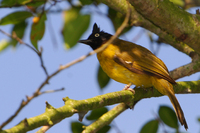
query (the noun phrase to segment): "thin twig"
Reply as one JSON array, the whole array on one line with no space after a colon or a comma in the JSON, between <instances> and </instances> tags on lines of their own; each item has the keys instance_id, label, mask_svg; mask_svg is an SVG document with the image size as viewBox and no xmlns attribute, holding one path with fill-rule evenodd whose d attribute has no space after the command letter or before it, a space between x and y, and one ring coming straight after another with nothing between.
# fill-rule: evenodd
<instances>
[{"instance_id":1,"label":"thin twig","mask_svg":"<svg viewBox=\"0 0 200 133\"><path fill-rule=\"evenodd\" d=\"M28 44L26 43L18 37L17 36L14 32L12 35L8 33L7 33L1 29L0 28L0 32L1 32L7 36L18 41L19 43L24 45L31 49L32 50L38 55L41 62L41 65L44 71L48 78L48 73L45 66L44 65L42 57L42 48L41 51L38 51L34 48Z\"/></svg>"},{"instance_id":2,"label":"thin twig","mask_svg":"<svg viewBox=\"0 0 200 133\"><path fill-rule=\"evenodd\" d=\"M44 91L39 94L49 93L52 93L65 90L64 88L60 88L62 89L50 90Z\"/></svg>"},{"instance_id":3,"label":"thin twig","mask_svg":"<svg viewBox=\"0 0 200 133\"><path fill-rule=\"evenodd\" d=\"M45 125L40 128L36 133L44 133L50 129L52 127L61 121L62 120L57 120L59 121L55 121L53 125Z\"/></svg>"},{"instance_id":4,"label":"thin twig","mask_svg":"<svg viewBox=\"0 0 200 133\"><path fill-rule=\"evenodd\" d=\"M0 125L0 129L1 129L14 119L19 113L23 108L25 106L34 98L36 98L38 96L43 94L55 92L64 90L64 88L60 88L62 89L51 90L42 92L34 93L32 96L28 97L30 96L26 96L26 101L24 100L23 99L20 105L13 115L10 117L4 122Z\"/></svg>"},{"instance_id":5,"label":"thin twig","mask_svg":"<svg viewBox=\"0 0 200 133\"><path fill-rule=\"evenodd\" d=\"M39 59L40 57L41 66L43 69L47 77L49 76L49 75L45 66L44 67L44 62L42 58L43 48L44 47L40 47L40 52Z\"/></svg>"},{"instance_id":6,"label":"thin twig","mask_svg":"<svg viewBox=\"0 0 200 133\"><path fill-rule=\"evenodd\" d=\"M52 127L52 125L47 125L45 126L44 126L37 131L36 133L44 133Z\"/></svg>"},{"instance_id":7,"label":"thin twig","mask_svg":"<svg viewBox=\"0 0 200 133\"><path fill-rule=\"evenodd\" d=\"M38 54L39 54L39 51L38 51L26 43L21 40L21 39L16 36L16 34L10 35L12 34L7 33L1 29L0 28L0 32L1 32L7 36L16 40L21 44L23 44L30 48L31 49Z\"/></svg>"}]
</instances>

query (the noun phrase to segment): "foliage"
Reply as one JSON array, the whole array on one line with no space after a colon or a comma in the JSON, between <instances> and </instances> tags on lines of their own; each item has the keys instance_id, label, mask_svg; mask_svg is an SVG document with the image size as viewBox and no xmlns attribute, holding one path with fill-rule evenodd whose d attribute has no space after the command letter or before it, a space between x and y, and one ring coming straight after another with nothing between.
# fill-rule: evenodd
<instances>
[{"instance_id":1,"label":"foliage","mask_svg":"<svg viewBox=\"0 0 200 133\"><path fill-rule=\"evenodd\" d=\"M110 80L110 79L107 75L102 69L100 65L99 65L97 77L98 81L98 83L101 89L105 88L109 82Z\"/></svg>"},{"instance_id":2,"label":"foliage","mask_svg":"<svg viewBox=\"0 0 200 133\"><path fill-rule=\"evenodd\" d=\"M4 39L0 40L0 53L6 50L7 48L12 47L18 48L19 44L25 44L22 40L26 34L30 35L29 41L32 43L28 47L32 49L40 57L41 65L45 72L47 77L46 79L33 95L32 97L27 97L26 101L22 101L22 102L17 113L34 98L42 94L41 90L44 85L48 84L51 78L64 69L61 67L54 73L50 76L48 73L42 59L42 47L40 50L40 41L45 38L47 31L47 23L50 19L48 14L55 13L62 13L63 21L63 25L61 30L63 41L64 47L69 50L75 47L78 41L88 29L92 19L92 12L89 8L86 12L85 9L91 6L98 8L99 3L102 2L108 5L108 9L106 14L101 13L111 21L115 31L119 28L123 21L127 10L124 10L129 6L125 6L124 1L120 3L109 3L109 1L94 0L78 0L80 1L69 0L65 1L53 0L45 1L47 0L2 0L0 4L0 8L14 8L12 13L6 14L0 20L0 26L6 26L8 25L12 27L9 34L10 39ZM131 11L134 15L130 17L129 25L124 29L121 35L124 35L134 29L134 26L141 26L157 34L160 37L153 39L151 32L148 36L152 43L156 43L160 45L162 43L168 43L180 51L188 55L192 58L191 66L184 66L184 69L176 75L180 75L177 79L200 71L200 65L198 55L198 45L190 46L191 39L193 43L199 38L195 39L191 38L187 40L191 29L194 30L194 34L198 36L198 28L188 28L187 32L182 32L182 28L177 26L178 30L166 31L171 28L163 28L159 25L160 23L166 26L170 26L170 24L164 20L153 22L150 17L145 19L145 13L143 14L139 11L143 9L137 9L133 8L134 2L131 7ZM168 127L176 132L180 132L178 121L175 112L170 108L166 106L160 106L157 117L149 121L142 126L140 133L156 133L164 129L163 126ZM75 121L71 121L71 131L74 133L80 133L88 126L102 117L102 115L107 113L109 109L105 108L96 109L92 110L89 115L86 116L87 121L82 123ZM98 67L97 74L97 79L99 87L102 91L110 83L110 79L99 65ZM170 0L167 4L172 7L175 6L174 10L169 10L173 13L176 10L183 12L187 5L181 0ZM199 16L192 15L193 19L189 19L192 16L184 17L185 13L182 18L191 22L188 26L192 25L199 26ZM105 126L96 132L108 132L115 127L111 124ZM68 4L70 8L64 9L55 9L56 5L62 4L64 2ZM160 5L159 11L163 13L162 7L158 0L155 0L158 8ZM192 70L184 75L181 75L185 70ZM174 17L174 14L170 14L169 17ZM51 120L49 120L49 125L52 126ZM160 18L163 15L157 14ZM22 122L26 123L26 118ZM117 4L121 4L123 6L118 6ZM190 84L190 86L194 86L194 84ZM184 22L179 22L180 25ZM69 66L65 66L63 67L68 68ZM170 33L174 31L176 33ZM198 121L200 121L199 117Z\"/></svg>"},{"instance_id":3,"label":"foliage","mask_svg":"<svg viewBox=\"0 0 200 133\"><path fill-rule=\"evenodd\" d=\"M179 129L178 120L175 113L170 107L166 106L160 106L159 110L158 111L159 117L154 120L152 120L148 121L145 125L144 124L140 132L141 133L147 133L145 132L152 133L156 133L160 131L158 131L159 125L161 129L162 127L162 126L166 125L174 129L175 129L176 132L179 132Z\"/></svg>"}]
</instances>

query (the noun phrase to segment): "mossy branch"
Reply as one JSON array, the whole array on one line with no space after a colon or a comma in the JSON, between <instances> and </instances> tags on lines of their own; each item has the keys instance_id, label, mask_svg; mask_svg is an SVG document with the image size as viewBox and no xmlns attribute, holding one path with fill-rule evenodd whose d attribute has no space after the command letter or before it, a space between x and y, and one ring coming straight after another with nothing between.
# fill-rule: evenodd
<instances>
[{"instance_id":1,"label":"mossy branch","mask_svg":"<svg viewBox=\"0 0 200 133\"><path fill-rule=\"evenodd\" d=\"M200 71L200 62L199 57L196 58L199 60L194 60L190 63L182 66L178 68L177 68L170 72L170 76L175 80L176 80L183 77L192 75L193 74Z\"/></svg>"},{"instance_id":2,"label":"mossy branch","mask_svg":"<svg viewBox=\"0 0 200 133\"><path fill-rule=\"evenodd\" d=\"M85 128L83 132L81 133L89 133L93 132L94 133L98 131L100 129L106 125L109 125L113 120L115 118L129 107L126 104L122 103L121 103L119 104L111 110L103 115L96 121L94 122L90 125L86 127Z\"/></svg>"},{"instance_id":3,"label":"mossy branch","mask_svg":"<svg viewBox=\"0 0 200 133\"><path fill-rule=\"evenodd\" d=\"M145 98L158 97L163 96L163 95L153 88L144 89L140 88L135 88L135 93L136 93L135 97L131 91L127 91L125 90L106 94L94 97L89 99L83 100L74 100L70 99L67 97L63 99L65 101L65 105L59 108L55 108L52 106L47 102L46 103L46 109L45 113L42 114L31 118L22 120L19 124L9 129L0 131L0 133L9 133L26 132L42 126L47 126L45 125L51 126L57 123L66 118L71 116L76 113L80 114L79 115L79 120L82 120L83 116L90 110L103 107L108 105L112 105L118 103L126 103L124 104L120 104L110 111L104 115L94 123L91 125L85 128L85 133L89 131L95 130L95 131L99 129L105 125L109 124L112 120L129 107L133 106L135 102ZM196 93L200 93L200 80L196 81L193 81L177 82L177 85L174 86L175 93L178 94Z\"/></svg>"},{"instance_id":4,"label":"mossy branch","mask_svg":"<svg viewBox=\"0 0 200 133\"><path fill-rule=\"evenodd\" d=\"M121 103L115 107L111 110L106 113L93 123L91 125L87 126L83 132L84 133L89 133L98 131L100 127L102 127L106 125L109 125L112 120L128 108L127 107L125 104ZM196 93L200 93L200 80L196 81L193 81L177 82L177 85L174 86L174 90L176 94L181 94ZM155 88L151 87L153 88L144 89L140 88L136 88L134 89L135 91L134 100L134 104L141 100L145 98L158 97L163 96L162 94L158 92ZM113 110L115 111L113 114ZM104 119L105 118L107 119Z\"/></svg>"},{"instance_id":5,"label":"mossy branch","mask_svg":"<svg viewBox=\"0 0 200 133\"><path fill-rule=\"evenodd\" d=\"M161 30L166 32L176 39L178 41L182 42L186 44L196 51L196 52L200 54L200 47L199 42L200 42L199 38L200 30L200 16L197 14L191 14L185 11L174 4L168 0L161 0L163 1L155 0L129 0L129 1L133 7L134 6L138 13L142 15L143 17L151 22L158 27L160 27Z\"/></svg>"},{"instance_id":6,"label":"mossy branch","mask_svg":"<svg viewBox=\"0 0 200 133\"><path fill-rule=\"evenodd\" d=\"M131 4L126 2L128 1L124 0L97 0L95 1L101 2L107 5L111 8L112 8L117 11L123 14L127 14L126 13L129 6L131 9L131 16L130 20L133 26L138 26L142 27L158 35L164 42L169 44L174 47L178 50L188 55L190 55L191 52L194 52L194 50L184 42L183 42L179 39L170 34L163 27L162 29L162 25L156 25L151 21L139 13L137 11L134 6L130 5ZM190 14L188 13L186 12L186 14ZM153 14L149 15L150 16Z\"/></svg>"},{"instance_id":7,"label":"mossy branch","mask_svg":"<svg viewBox=\"0 0 200 133\"><path fill-rule=\"evenodd\" d=\"M82 117L90 110L103 107L109 105L111 105L122 102L129 106L133 106L134 97L133 93L131 91L127 91L123 90L124 91L120 91L106 94L97 96L89 99L83 100L74 100L67 98L69 97L63 98L65 105L59 108L55 108L52 106L47 102L46 103L46 109L44 113L40 115L30 118L22 120L19 124L9 129L0 131L0 133L13 133L26 132L45 125L51 126L57 123L66 118L71 116L76 113L78 113L81 118L82 121Z\"/></svg>"}]
</instances>

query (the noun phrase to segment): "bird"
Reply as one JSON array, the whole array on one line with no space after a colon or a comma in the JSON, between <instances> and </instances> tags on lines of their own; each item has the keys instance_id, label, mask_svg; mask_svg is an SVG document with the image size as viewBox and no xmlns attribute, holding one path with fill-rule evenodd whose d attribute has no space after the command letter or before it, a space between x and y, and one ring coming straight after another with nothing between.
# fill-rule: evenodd
<instances>
[{"instance_id":1,"label":"bird","mask_svg":"<svg viewBox=\"0 0 200 133\"><path fill-rule=\"evenodd\" d=\"M111 78L120 83L127 84L128 87L133 84L137 87L142 87L146 88L154 86L161 94L168 96L172 104L176 114L181 124L187 131L188 127L184 114L184 113L175 95L173 87L174 84L177 84L174 79L170 77L168 69L162 60L155 56L152 52L145 48L141 46L134 43L130 42L117 38L103 50L97 53L97 57L99 61L100 65L105 73ZM88 45L94 50L100 47L108 41L112 36L112 35L106 32L100 30L96 23L94 23L92 32L89 37L85 40L79 40L78 42Z\"/></svg>"}]
</instances>

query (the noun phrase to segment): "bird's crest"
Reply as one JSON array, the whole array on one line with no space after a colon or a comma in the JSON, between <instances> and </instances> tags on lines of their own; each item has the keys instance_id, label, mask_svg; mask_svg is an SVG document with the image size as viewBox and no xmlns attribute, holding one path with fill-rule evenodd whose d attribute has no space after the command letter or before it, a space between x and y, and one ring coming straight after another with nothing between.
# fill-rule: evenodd
<instances>
[{"instance_id":1,"label":"bird's crest","mask_svg":"<svg viewBox=\"0 0 200 133\"><path fill-rule=\"evenodd\" d=\"M98 27L96 23L93 25L93 29L92 33L96 33L100 32L100 28Z\"/></svg>"}]
</instances>

